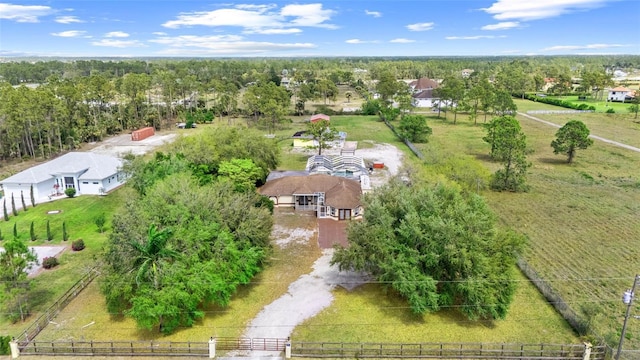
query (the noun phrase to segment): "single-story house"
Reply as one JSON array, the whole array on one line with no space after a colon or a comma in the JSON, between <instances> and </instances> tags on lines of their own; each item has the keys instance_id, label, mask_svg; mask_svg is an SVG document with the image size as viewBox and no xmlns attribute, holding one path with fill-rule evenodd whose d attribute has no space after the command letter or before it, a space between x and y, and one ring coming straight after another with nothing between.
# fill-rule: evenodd
<instances>
[{"instance_id":1,"label":"single-story house","mask_svg":"<svg viewBox=\"0 0 640 360\"><path fill-rule=\"evenodd\" d=\"M328 115L322 114L315 114L310 116L310 122L314 123L323 120L330 121L330 117Z\"/></svg>"},{"instance_id":2,"label":"single-story house","mask_svg":"<svg viewBox=\"0 0 640 360\"><path fill-rule=\"evenodd\" d=\"M427 90L423 90L419 92L412 95L412 106L417 107L432 108L438 104L440 99L438 97L434 97L433 89L429 89Z\"/></svg>"},{"instance_id":3,"label":"single-story house","mask_svg":"<svg viewBox=\"0 0 640 360\"><path fill-rule=\"evenodd\" d=\"M63 194L66 188L75 188L77 195L89 194L96 195L103 195L123 184L126 180L124 174L121 170L122 160L114 157L85 152L71 152L57 158L30 168L0 181L5 197L9 198L13 195L18 200L22 193L25 198L29 200L31 188L33 187L33 194L36 202L49 197Z\"/></svg>"},{"instance_id":4,"label":"single-story house","mask_svg":"<svg viewBox=\"0 0 640 360\"><path fill-rule=\"evenodd\" d=\"M336 220L348 220L362 217L363 210L361 199L362 190L359 181L323 174L305 176L286 176L269 181L258 189L259 193L270 198L276 207L292 207L297 210L315 211L318 218L328 218Z\"/></svg>"},{"instance_id":5,"label":"single-story house","mask_svg":"<svg viewBox=\"0 0 640 360\"><path fill-rule=\"evenodd\" d=\"M610 89L609 90L607 100L610 101L618 101L622 102L630 100L634 97L634 90L620 86Z\"/></svg>"},{"instance_id":6,"label":"single-story house","mask_svg":"<svg viewBox=\"0 0 640 360\"><path fill-rule=\"evenodd\" d=\"M409 86L414 94L426 90L432 90L438 87L439 85L437 81L432 79L426 78L420 78L409 83Z\"/></svg>"}]
</instances>

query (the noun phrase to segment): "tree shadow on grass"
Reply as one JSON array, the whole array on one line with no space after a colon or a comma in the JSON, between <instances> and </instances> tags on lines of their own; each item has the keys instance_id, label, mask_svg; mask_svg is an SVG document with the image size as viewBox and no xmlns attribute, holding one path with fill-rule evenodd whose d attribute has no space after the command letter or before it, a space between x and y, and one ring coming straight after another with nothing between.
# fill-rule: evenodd
<instances>
[{"instance_id":1,"label":"tree shadow on grass","mask_svg":"<svg viewBox=\"0 0 640 360\"><path fill-rule=\"evenodd\" d=\"M53 295L53 291L46 289L35 289L28 292L30 306L33 311L40 311L44 312L50 304L50 301Z\"/></svg>"},{"instance_id":2,"label":"tree shadow on grass","mask_svg":"<svg viewBox=\"0 0 640 360\"><path fill-rule=\"evenodd\" d=\"M538 161L542 163L554 165L562 165L567 164L567 162L566 158L562 157L557 157L553 158L538 158Z\"/></svg>"}]
</instances>

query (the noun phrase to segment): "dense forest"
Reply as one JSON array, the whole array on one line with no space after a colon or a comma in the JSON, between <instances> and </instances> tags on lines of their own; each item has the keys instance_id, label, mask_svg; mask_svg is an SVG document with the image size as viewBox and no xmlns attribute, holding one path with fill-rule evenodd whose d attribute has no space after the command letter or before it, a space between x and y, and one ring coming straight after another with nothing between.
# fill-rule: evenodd
<instances>
[{"instance_id":1,"label":"dense forest","mask_svg":"<svg viewBox=\"0 0 640 360\"><path fill-rule=\"evenodd\" d=\"M586 93L612 85L610 72L618 69L627 70L640 68L640 56L616 56L426 58L310 58L228 59L85 59L0 62L0 161L23 158L48 158L75 148L84 142L100 140L107 136L147 126L159 129L171 126L178 121L203 121L244 115L249 121L273 126L287 116L305 114L305 102L317 99L335 99L338 85L349 86L364 97L373 92L391 91L383 100L393 100L406 105L406 92L394 86L383 88L388 81L425 77L442 80L445 86L440 95L455 101L466 102L468 111L482 110L486 115L489 105L482 109L481 93L521 95L540 90L546 78L558 79L555 92L577 91L570 85L574 78L583 79L580 90ZM474 69L471 79L459 79L461 69ZM292 85L288 87L278 86L285 77Z\"/></svg>"}]
</instances>

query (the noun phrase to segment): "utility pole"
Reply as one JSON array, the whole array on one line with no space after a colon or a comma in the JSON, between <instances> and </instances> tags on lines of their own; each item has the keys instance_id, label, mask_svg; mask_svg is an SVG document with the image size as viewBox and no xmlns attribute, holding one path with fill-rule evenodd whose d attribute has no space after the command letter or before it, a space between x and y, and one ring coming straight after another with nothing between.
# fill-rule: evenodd
<instances>
[{"instance_id":1,"label":"utility pole","mask_svg":"<svg viewBox=\"0 0 640 360\"><path fill-rule=\"evenodd\" d=\"M635 275L634 282L632 288L626 291L623 296L623 303L627 305L627 307L622 329L619 343L616 355L614 360L619 360L622 350L623 342L624 342L627 324L635 295L635 291L637 286L640 275Z\"/></svg>"}]
</instances>

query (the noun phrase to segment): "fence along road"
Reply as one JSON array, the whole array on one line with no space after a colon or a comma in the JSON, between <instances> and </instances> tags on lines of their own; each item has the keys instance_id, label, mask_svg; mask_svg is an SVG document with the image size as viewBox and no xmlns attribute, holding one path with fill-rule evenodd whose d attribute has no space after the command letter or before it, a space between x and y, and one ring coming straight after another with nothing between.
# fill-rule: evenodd
<instances>
[{"instance_id":1,"label":"fence along road","mask_svg":"<svg viewBox=\"0 0 640 360\"><path fill-rule=\"evenodd\" d=\"M640 148L635 147L608 139L595 135L589 135L589 137L606 143L633 151L640 152ZM562 126L524 113L518 112L516 113L520 115L532 120L554 127L559 128Z\"/></svg>"}]
</instances>

